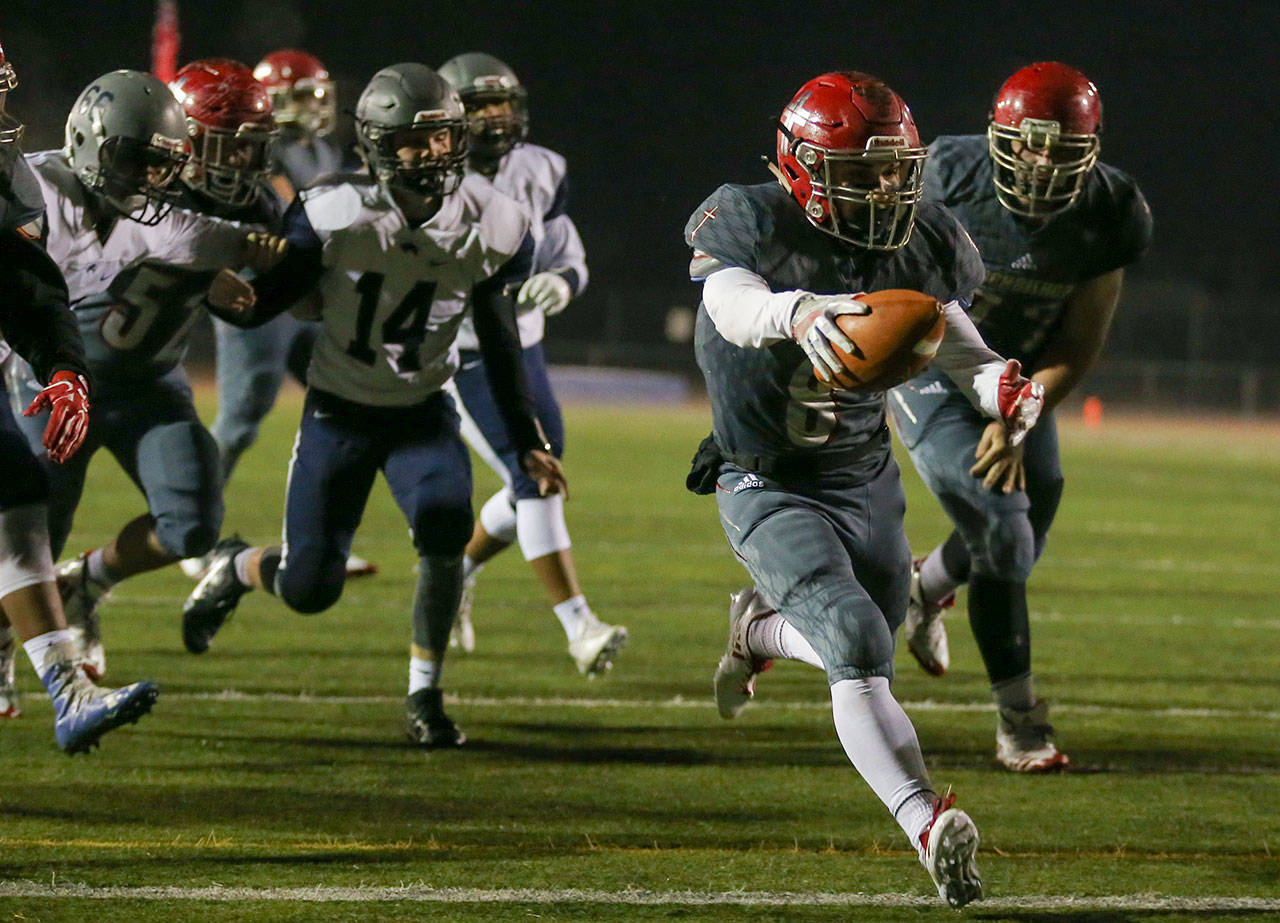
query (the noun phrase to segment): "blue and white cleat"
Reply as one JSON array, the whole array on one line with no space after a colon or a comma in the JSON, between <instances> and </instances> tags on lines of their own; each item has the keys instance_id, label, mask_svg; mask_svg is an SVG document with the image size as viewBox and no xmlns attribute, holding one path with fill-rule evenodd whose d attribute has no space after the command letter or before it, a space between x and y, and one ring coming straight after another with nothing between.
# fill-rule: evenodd
<instances>
[{"instance_id":1,"label":"blue and white cleat","mask_svg":"<svg viewBox=\"0 0 1280 923\"><path fill-rule=\"evenodd\" d=\"M133 723L150 711L158 697L159 690L155 683L146 680L116 690L96 686L88 679L80 666L64 658L51 663L41 677L55 707L55 736L58 744L67 754L86 753L97 744L102 735L124 724Z\"/></svg>"},{"instance_id":2,"label":"blue and white cleat","mask_svg":"<svg viewBox=\"0 0 1280 923\"><path fill-rule=\"evenodd\" d=\"M954 909L960 909L969 903L983 898L983 887L975 862L979 839L976 825L964 811L954 808L955 796L948 791L946 796L935 799L932 819L920 838L920 861L928 871L937 889L939 897Z\"/></svg>"}]
</instances>

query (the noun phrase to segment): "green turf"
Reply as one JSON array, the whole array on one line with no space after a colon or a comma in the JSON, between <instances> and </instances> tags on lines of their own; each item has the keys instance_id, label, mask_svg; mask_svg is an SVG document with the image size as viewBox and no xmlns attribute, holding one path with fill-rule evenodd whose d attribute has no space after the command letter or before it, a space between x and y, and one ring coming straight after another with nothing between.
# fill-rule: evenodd
<instances>
[{"instance_id":1,"label":"green turf","mask_svg":"<svg viewBox=\"0 0 1280 923\"><path fill-rule=\"evenodd\" d=\"M321 616L302 617L252 593L204 657L182 652L178 611L190 585L175 569L122 584L104 610L111 681L155 677L164 689L154 716L109 736L90 758L69 759L53 747L49 707L24 661L25 715L0 727L8 783L0 791L0 883L273 888L427 885L433 888L905 893L927 898L931 887L892 820L847 764L832 729L821 675L784 663L760 680L760 704L726 725L710 703L709 676L723 645L727 594L744 580L720 532L712 501L682 491L686 463L706 425L705 411L569 407L569 519L584 588L601 617L628 625L633 641L610 676L588 683L574 672L559 628L517 551L495 560L482 575L475 610L478 650L450 658L445 675L452 713L472 739L461 752L421 753L400 741L414 558L403 521L382 484L372 498L354 550L381 565L380 576L351 583L341 603ZM915 722L936 783L953 786L983 831L981 865L990 895L1158 895L1280 898L1279 776L1280 630L1280 487L1277 432L1147 424L1130 430L1110 421L1101 431L1063 428L1067 497L1032 589L1036 673L1076 772L1049 778L1023 778L996 769L984 674L962 615L950 616L953 672L942 681L925 677L902 651L896 689ZM589 919L944 919L945 908L627 906L576 902L304 904L0 896L0 920ZM276 539L297 400L291 394L245 459L227 499L227 527L258 543ZM99 544L142 508L139 496L104 452L95 462L70 549ZM974 905L970 917L1025 920L1210 919L1217 914L1089 909L996 912ZM921 550L944 536L945 520L905 463L911 539ZM480 501L497 482L477 468ZM1221 918L1262 918L1262 911L1235 911Z\"/></svg>"}]
</instances>

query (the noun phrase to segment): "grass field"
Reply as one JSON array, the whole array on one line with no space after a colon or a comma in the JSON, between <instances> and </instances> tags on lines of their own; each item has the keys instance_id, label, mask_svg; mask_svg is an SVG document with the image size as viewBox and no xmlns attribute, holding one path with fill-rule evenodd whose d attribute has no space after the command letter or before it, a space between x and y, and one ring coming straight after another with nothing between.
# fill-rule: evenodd
<instances>
[{"instance_id":1,"label":"grass field","mask_svg":"<svg viewBox=\"0 0 1280 923\"><path fill-rule=\"evenodd\" d=\"M780 664L760 681L760 702L732 724L720 721L710 700L710 673L723 647L727 594L745 579L721 536L711 500L682 491L686 463L706 426L705 409L569 407L570 525L586 594L603 618L628 625L633 641L610 676L589 683L574 672L560 630L517 552L496 560L482 575L475 612L478 650L449 660L444 682L470 742L459 752L421 753L400 742L414 558L402 519L380 483L354 549L381 564L381 575L351 583L341 603L323 616L299 617L260 593L249 596L206 656L187 656L179 638L179 607L191 585L176 571L131 579L112 596L104 615L110 681L154 677L164 689L153 716L109 736L89 758L68 759L53 746L49 706L24 660L25 715L0 727L6 783L0 791L0 920L266 920L513 919L904 920L949 918L892 819L848 765L833 734L822 675L798 664ZM995 767L993 715L978 655L962 616L951 616L952 674L931 680L901 651L896 690L916 724L936 784L953 786L983 832L980 864L991 900L964 912L975 919L1041 921L1260 919L1280 915L1280 461L1280 427L1109 421L1098 431L1063 425L1067 498L1032 587L1035 668L1074 771L1049 778L1018 777ZM231 486L226 526L260 542L278 537L284 472L298 405L292 394L276 412ZM70 549L101 544L143 504L105 452L96 460ZM909 534L920 549L944 536L944 519L906 464ZM478 497L486 497L496 481L478 468Z\"/></svg>"}]
</instances>

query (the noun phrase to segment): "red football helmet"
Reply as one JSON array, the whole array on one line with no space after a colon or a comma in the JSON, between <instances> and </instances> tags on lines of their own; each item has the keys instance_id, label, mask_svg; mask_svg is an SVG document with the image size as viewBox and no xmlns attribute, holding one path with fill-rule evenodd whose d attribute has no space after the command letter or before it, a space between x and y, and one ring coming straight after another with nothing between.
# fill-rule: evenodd
<instances>
[{"instance_id":1,"label":"red football helmet","mask_svg":"<svg viewBox=\"0 0 1280 923\"><path fill-rule=\"evenodd\" d=\"M1096 86L1080 72L1059 62L1040 62L1017 71L1003 84L996 96L988 129L989 148L994 167L993 178L999 200L1007 209L1021 216L1044 218L1068 207L1075 201L1098 158L1101 103Z\"/></svg>"},{"instance_id":2,"label":"red football helmet","mask_svg":"<svg viewBox=\"0 0 1280 923\"><path fill-rule=\"evenodd\" d=\"M183 172L183 182L226 204L236 206L248 204L255 199L269 169L269 145L278 133L267 88L256 80L248 67L238 62L224 59L204 59L187 64L179 70L169 87L185 112L191 144L191 156Z\"/></svg>"},{"instance_id":3,"label":"red football helmet","mask_svg":"<svg viewBox=\"0 0 1280 923\"><path fill-rule=\"evenodd\" d=\"M2 47L0 47L0 145L14 144L18 142L23 132L23 124L7 113L5 105L7 93L18 85L16 73L11 63L7 61Z\"/></svg>"},{"instance_id":4,"label":"red football helmet","mask_svg":"<svg viewBox=\"0 0 1280 923\"><path fill-rule=\"evenodd\" d=\"M336 121L336 103L335 88L327 70L319 59L303 51L285 49L269 53L254 68L253 75L268 88L271 95L276 121L282 128L310 136L325 136L334 129Z\"/></svg>"},{"instance_id":5,"label":"red football helmet","mask_svg":"<svg viewBox=\"0 0 1280 923\"><path fill-rule=\"evenodd\" d=\"M777 138L777 165L772 172L802 207L813 226L860 248L891 251L906 244L912 231L916 206L921 194L923 167L928 150L922 146L908 106L895 92L877 78L857 71L824 74L804 84L782 113Z\"/></svg>"}]
</instances>

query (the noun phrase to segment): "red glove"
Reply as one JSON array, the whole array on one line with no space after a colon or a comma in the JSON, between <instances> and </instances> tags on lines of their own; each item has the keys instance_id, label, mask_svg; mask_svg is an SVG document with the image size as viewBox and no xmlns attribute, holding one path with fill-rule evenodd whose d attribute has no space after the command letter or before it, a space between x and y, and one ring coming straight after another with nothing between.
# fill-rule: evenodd
<instances>
[{"instance_id":1,"label":"red glove","mask_svg":"<svg viewBox=\"0 0 1280 923\"><path fill-rule=\"evenodd\" d=\"M1019 445L1036 423L1043 408L1044 400L1044 385L1021 376L1021 362L1011 358L1000 378L998 388L998 408L1009 434L1009 443L1014 446Z\"/></svg>"},{"instance_id":2,"label":"red glove","mask_svg":"<svg viewBox=\"0 0 1280 923\"><path fill-rule=\"evenodd\" d=\"M83 376L64 369L55 373L48 384L24 411L25 416L33 416L45 409L50 410L50 418L43 435L43 443L53 461L60 463L67 461L79 449L87 434L89 405L87 380Z\"/></svg>"}]
</instances>

